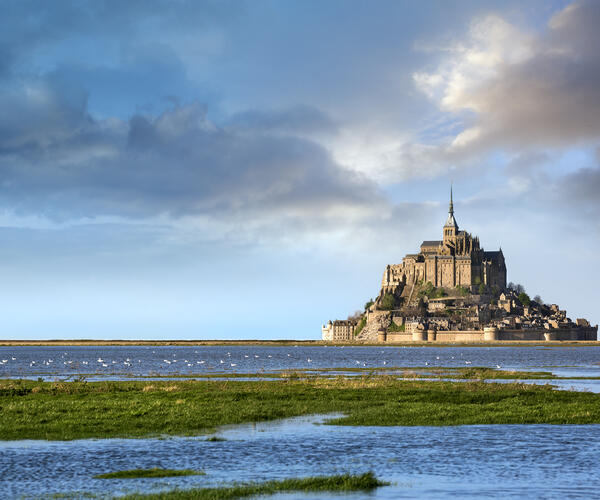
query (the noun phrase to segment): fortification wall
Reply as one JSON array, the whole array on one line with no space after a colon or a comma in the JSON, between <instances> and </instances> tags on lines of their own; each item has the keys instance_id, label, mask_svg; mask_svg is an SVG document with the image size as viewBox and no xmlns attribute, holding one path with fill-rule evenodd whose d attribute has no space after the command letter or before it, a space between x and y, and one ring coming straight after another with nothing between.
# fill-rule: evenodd
<instances>
[{"instance_id":1,"label":"fortification wall","mask_svg":"<svg viewBox=\"0 0 600 500\"><path fill-rule=\"evenodd\" d=\"M482 330L466 331L422 331L418 336L412 333L400 332L388 333L379 337L379 341L388 342L406 342L417 341L440 342L474 342L497 341L597 341L597 327L585 327L583 328L569 328L549 330L543 329L486 331Z\"/></svg>"}]
</instances>

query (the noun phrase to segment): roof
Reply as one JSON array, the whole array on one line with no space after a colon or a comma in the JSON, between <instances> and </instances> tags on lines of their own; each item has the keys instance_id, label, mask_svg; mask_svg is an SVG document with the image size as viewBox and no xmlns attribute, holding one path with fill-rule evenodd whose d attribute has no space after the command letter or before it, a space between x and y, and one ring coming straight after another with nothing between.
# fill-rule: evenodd
<instances>
[{"instance_id":1,"label":"roof","mask_svg":"<svg viewBox=\"0 0 600 500\"><path fill-rule=\"evenodd\" d=\"M421 247L436 247L442 244L442 241L438 240L425 240L421 245Z\"/></svg>"},{"instance_id":2,"label":"roof","mask_svg":"<svg viewBox=\"0 0 600 500\"><path fill-rule=\"evenodd\" d=\"M501 250L497 251L484 251L484 257L487 258L495 259L501 257L499 256L503 255Z\"/></svg>"},{"instance_id":3,"label":"roof","mask_svg":"<svg viewBox=\"0 0 600 500\"><path fill-rule=\"evenodd\" d=\"M449 214L446 222L444 226L445 227L453 227L457 229L458 231L458 225L456 221L452 212L450 213Z\"/></svg>"}]
</instances>

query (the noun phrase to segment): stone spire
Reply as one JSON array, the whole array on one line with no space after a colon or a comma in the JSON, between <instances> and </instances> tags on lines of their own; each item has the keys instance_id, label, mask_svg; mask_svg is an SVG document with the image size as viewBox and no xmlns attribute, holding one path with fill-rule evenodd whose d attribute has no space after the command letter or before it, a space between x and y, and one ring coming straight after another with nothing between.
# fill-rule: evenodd
<instances>
[{"instance_id":1,"label":"stone spire","mask_svg":"<svg viewBox=\"0 0 600 500\"><path fill-rule=\"evenodd\" d=\"M451 184L450 200L449 209L449 214L446 222L444 226L445 227L450 227L454 228L458 231L458 225L454 217L453 199L452 186Z\"/></svg>"}]
</instances>

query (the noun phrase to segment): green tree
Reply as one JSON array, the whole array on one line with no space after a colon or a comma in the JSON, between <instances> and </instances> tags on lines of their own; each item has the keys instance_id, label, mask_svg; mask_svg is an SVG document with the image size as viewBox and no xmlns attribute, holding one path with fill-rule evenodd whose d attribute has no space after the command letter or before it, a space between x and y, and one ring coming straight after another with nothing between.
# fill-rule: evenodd
<instances>
[{"instance_id":1,"label":"green tree","mask_svg":"<svg viewBox=\"0 0 600 500\"><path fill-rule=\"evenodd\" d=\"M390 310L394 309L396 304L396 300L393 294L387 293L382 297L382 299L380 303L380 309L385 310Z\"/></svg>"},{"instance_id":2,"label":"green tree","mask_svg":"<svg viewBox=\"0 0 600 500\"><path fill-rule=\"evenodd\" d=\"M366 310L370 308L373 304L374 302L372 298L365 304L364 309Z\"/></svg>"},{"instance_id":3,"label":"green tree","mask_svg":"<svg viewBox=\"0 0 600 500\"><path fill-rule=\"evenodd\" d=\"M525 306L529 306L531 302L531 300L527 293L525 293L524 291L520 293L519 292L518 299L524 307Z\"/></svg>"},{"instance_id":4,"label":"green tree","mask_svg":"<svg viewBox=\"0 0 600 500\"><path fill-rule=\"evenodd\" d=\"M478 290L480 295L484 294L486 291L486 287L482 282L479 286Z\"/></svg>"}]
</instances>

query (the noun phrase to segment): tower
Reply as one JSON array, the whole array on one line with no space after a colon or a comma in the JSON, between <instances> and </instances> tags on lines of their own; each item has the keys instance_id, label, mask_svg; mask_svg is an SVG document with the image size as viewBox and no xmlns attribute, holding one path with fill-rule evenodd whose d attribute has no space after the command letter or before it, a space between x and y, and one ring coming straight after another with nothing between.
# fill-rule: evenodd
<instances>
[{"instance_id":1,"label":"tower","mask_svg":"<svg viewBox=\"0 0 600 500\"><path fill-rule=\"evenodd\" d=\"M450 197L449 212L448 217L444 226L443 231L443 241L444 245L454 246L455 238L458 232L459 228L454 216L453 200L452 185L451 188Z\"/></svg>"}]
</instances>

